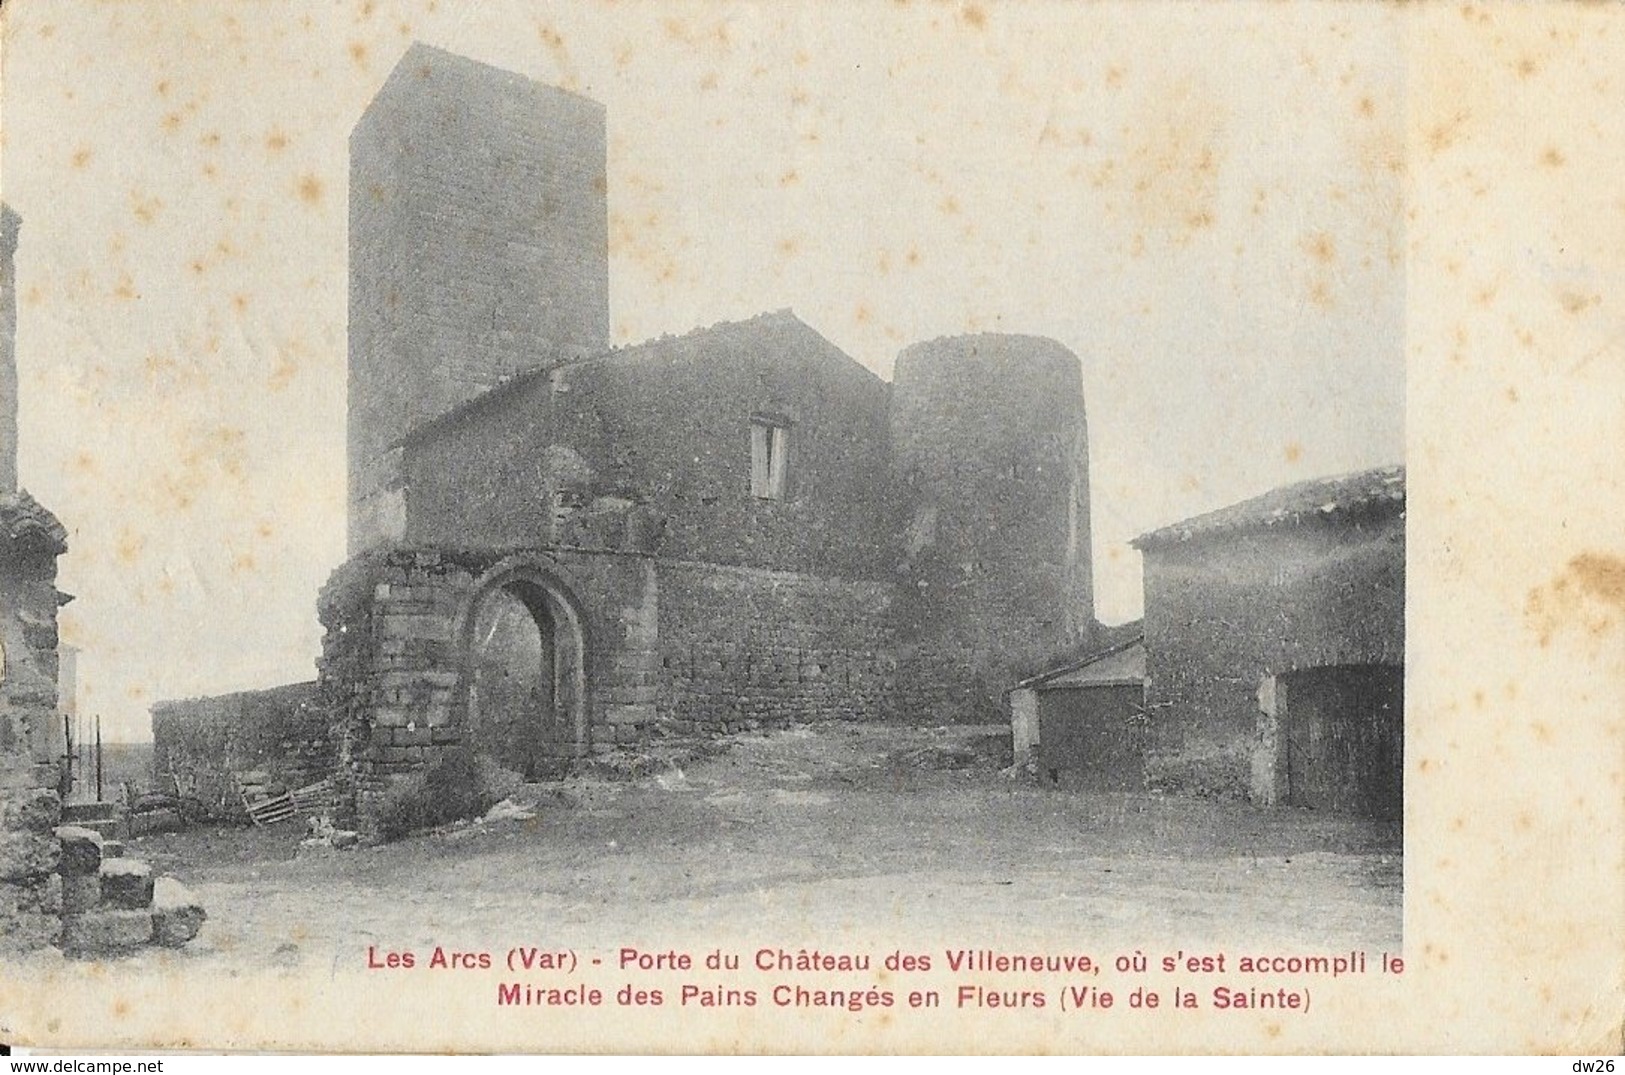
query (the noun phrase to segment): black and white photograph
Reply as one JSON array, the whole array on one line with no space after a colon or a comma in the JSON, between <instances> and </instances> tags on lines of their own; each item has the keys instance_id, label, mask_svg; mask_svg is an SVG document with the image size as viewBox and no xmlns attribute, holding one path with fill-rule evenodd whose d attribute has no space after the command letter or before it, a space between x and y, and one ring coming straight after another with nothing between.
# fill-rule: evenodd
<instances>
[{"instance_id":1,"label":"black and white photograph","mask_svg":"<svg viewBox=\"0 0 1625 1075\"><path fill-rule=\"evenodd\" d=\"M1623 857L1625 555L1617 535L1625 201L1576 175L1619 174L1620 87L1600 32L1625 30L1607 8L1277 4L227 2L8 1L0 25L0 966L0 1043L41 1048L349 1052L1554 1052L1620 1046ZM1540 105L1583 86L1591 117Z\"/></svg>"}]
</instances>

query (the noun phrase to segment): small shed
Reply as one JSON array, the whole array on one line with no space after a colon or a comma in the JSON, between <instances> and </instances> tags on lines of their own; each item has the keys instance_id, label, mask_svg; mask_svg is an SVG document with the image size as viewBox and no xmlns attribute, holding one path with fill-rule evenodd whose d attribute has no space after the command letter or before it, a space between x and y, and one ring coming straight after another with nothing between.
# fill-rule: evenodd
<instances>
[{"instance_id":1,"label":"small shed","mask_svg":"<svg viewBox=\"0 0 1625 1075\"><path fill-rule=\"evenodd\" d=\"M1023 681L1011 693L1012 730L1016 757L1034 756L1041 780L1089 790L1129 790L1143 787L1146 720L1144 702L1146 653L1143 636L1137 635L1113 647Z\"/></svg>"}]
</instances>

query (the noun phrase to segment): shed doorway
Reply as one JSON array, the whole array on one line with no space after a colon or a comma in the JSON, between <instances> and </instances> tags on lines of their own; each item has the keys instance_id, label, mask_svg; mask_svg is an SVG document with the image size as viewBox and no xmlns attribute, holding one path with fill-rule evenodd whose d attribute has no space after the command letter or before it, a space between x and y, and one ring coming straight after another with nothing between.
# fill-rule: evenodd
<instances>
[{"instance_id":1,"label":"shed doorway","mask_svg":"<svg viewBox=\"0 0 1625 1075\"><path fill-rule=\"evenodd\" d=\"M467 704L468 740L475 750L531 781L561 776L578 753L580 731L576 714L573 667L579 659L579 644L573 637L556 598L535 581L517 579L489 589L475 606L469 643L470 669Z\"/></svg>"},{"instance_id":2,"label":"shed doorway","mask_svg":"<svg viewBox=\"0 0 1625 1075\"><path fill-rule=\"evenodd\" d=\"M1278 680L1276 706L1279 735L1278 772L1285 786L1279 801L1303 808L1350 813L1381 819L1395 819L1402 815L1404 715L1402 665L1355 664L1310 668L1281 675Z\"/></svg>"}]
</instances>

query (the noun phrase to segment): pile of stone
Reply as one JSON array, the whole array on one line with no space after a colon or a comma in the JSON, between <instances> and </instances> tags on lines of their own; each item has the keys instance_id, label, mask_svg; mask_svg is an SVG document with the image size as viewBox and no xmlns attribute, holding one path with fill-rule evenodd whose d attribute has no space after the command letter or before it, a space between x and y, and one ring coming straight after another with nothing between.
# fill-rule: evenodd
<instances>
[{"instance_id":1,"label":"pile of stone","mask_svg":"<svg viewBox=\"0 0 1625 1075\"><path fill-rule=\"evenodd\" d=\"M256 770L237 774L237 779L243 797L247 802L255 803L289 793L286 785L275 781L268 772Z\"/></svg>"},{"instance_id":2,"label":"pile of stone","mask_svg":"<svg viewBox=\"0 0 1625 1075\"><path fill-rule=\"evenodd\" d=\"M360 843L360 832L337 828L328 816L323 815L307 819L307 837L300 842L300 852L315 850L344 849L357 847Z\"/></svg>"},{"instance_id":3,"label":"pile of stone","mask_svg":"<svg viewBox=\"0 0 1625 1075\"><path fill-rule=\"evenodd\" d=\"M207 915L204 909L187 887L171 877L154 878L150 865L125 855L124 844L88 828L66 825L54 830L61 849L57 869L61 887L62 928L61 947L70 954L87 955L116 954L151 944L177 948L196 937Z\"/></svg>"}]
</instances>

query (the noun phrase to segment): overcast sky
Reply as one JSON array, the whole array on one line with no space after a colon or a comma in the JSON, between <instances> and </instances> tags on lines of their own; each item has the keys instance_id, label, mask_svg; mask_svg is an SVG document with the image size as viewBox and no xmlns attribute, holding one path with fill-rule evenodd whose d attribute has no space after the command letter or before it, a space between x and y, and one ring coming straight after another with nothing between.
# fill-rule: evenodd
<instances>
[{"instance_id":1,"label":"overcast sky","mask_svg":"<svg viewBox=\"0 0 1625 1075\"><path fill-rule=\"evenodd\" d=\"M915 340L979 329L1051 335L1082 357L1091 442L1097 611L1109 623L1140 614L1137 533L1295 480L1402 460L1404 415L1403 60L1395 14L1388 6L597 4L124 4L17 1L5 4L0 193L23 217L18 264L22 483L61 516L71 535L60 584L78 598L64 613L64 639L82 648L80 706L103 715L108 739L146 738L152 701L312 678L319 644L315 591L343 557L347 133L410 41L421 40L593 96L608 106L612 333L619 344L785 306L884 377L898 349Z\"/></svg>"}]
</instances>

